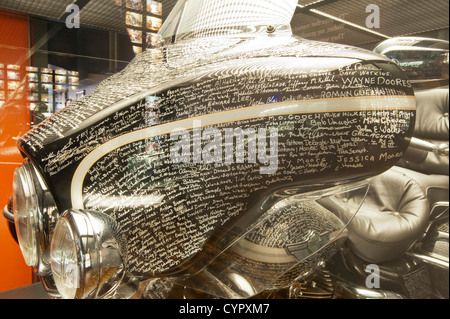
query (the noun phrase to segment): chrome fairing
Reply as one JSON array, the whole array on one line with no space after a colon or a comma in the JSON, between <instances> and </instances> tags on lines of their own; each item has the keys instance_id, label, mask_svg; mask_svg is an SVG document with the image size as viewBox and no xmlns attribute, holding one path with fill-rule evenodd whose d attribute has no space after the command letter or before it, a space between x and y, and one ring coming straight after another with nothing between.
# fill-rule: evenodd
<instances>
[{"instance_id":1,"label":"chrome fairing","mask_svg":"<svg viewBox=\"0 0 450 319\"><path fill-rule=\"evenodd\" d=\"M36 166L49 186L60 211L85 209L108 215L118 223L127 243L127 251L123 257L129 273L145 278L157 276L189 276L206 267L227 248L259 224L276 203L277 194L289 191L290 195L316 191L360 180L384 171L394 165L406 149L414 127L415 103L411 84L398 67L386 58L371 52L347 46L310 41L292 36L287 22L260 27L242 28L235 32L214 32L212 36L187 33L158 47L148 49L133 60L127 68L104 81L92 93L51 117L19 140L19 148ZM286 1L292 14L296 1Z\"/></svg>"}]
</instances>

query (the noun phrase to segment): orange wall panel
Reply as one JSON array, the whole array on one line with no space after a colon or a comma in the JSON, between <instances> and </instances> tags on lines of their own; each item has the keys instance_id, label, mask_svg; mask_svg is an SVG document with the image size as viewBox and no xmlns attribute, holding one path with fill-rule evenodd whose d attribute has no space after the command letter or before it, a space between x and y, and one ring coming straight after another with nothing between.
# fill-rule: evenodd
<instances>
[{"instance_id":1,"label":"orange wall panel","mask_svg":"<svg viewBox=\"0 0 450 319\"><path fill-rule=\"evenodd\" d=\"M3 64L3 78L4 88L0 87L4 94L6 102L0 108L0 211L7 203L12 191L12 180L14 169L22 163L22 158L16 146L17 138L29 130L29 112L27 102L27 91L24 86L22 97L8 101L9 92L7 85L7 64L20 65L18 73L22 81L25 77L29 59L28 20L26 16L0 11L0 64ZM19 247L10 234L8 223L1 212L0 215L0 292L24 286L32 283L32 272L30 267L26 266ZM20 83L27 84L26 80Z\"/></svg>"},{"instance_id":2,"label":"orange wall panel","mask_svg":"<svg viewBox=\"0 0 450 319\"><path fill-rule=\"evenodd\" d=\"M26 265L22 256L19 245L15 242L8 228L8 221L4 218L3 214L0 214L0 292L28 285L32 283L32 275L31 268ZM0 203L7 203L9 196L12 191L12 183L3 183L3 181L9 180L12 175L14 170L18 165L6 163L0 163L0 176L2 177L2 181L0 191ZM1 208L3 210L3 204Z\"/></svg>"}]
</instances>

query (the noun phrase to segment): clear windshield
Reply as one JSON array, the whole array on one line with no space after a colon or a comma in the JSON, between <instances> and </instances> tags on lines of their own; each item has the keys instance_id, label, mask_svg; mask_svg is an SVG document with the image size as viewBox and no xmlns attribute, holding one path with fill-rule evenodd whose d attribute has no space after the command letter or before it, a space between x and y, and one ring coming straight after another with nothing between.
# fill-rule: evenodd
<instances>
[{"instance_id":1,"label":"clear windshield","mask_svg":"<svg viewBox=\"0 0 450 319\"><path fill-rule=\"evenodd\" d=\"M401 68L407 73L408 77L412 80L448 79L449 75L449 52L441 50L425 50L421 51L417 50L399 50L395 51L389 52L389 57L398 63Z\"/></svg>"},{"instance_id":2,"label":"clear windshield","mask_svg":"<svg viewBox=\"0 0 450 319\"><path fill-rule=\"evenodd\" d=\"M261 32L267 32L268 28L270 32L287 32L291 33L290 22L294 13L297 2L297 0L253 0L249 1L237 0L179 0L159 32L162 38L175 40L180 39L206 37L222 35Z\"/></svg>"},{"instance_id":3,"label":"clear windshield","mask_svg":"<svg viewBox=\"0 0 450 319\"><path fill-rule=\"evenodd\" d=\"M308 276L319 267L335 253L347 238L347 226L351 221L359 208L355 210L349 207L342 198L354 197L360 199L362 204L367 193L368 187L367 183L362 182L324 190L290 196L275 203L264 216L247 229L245 233L225 249L206 267L188 279L181 278L175 281L180 285L199 290L220 298L247 298L258 294L265 290L281 289L290 286L294 280L299 280Z\"/></svg>"}]
</instances>

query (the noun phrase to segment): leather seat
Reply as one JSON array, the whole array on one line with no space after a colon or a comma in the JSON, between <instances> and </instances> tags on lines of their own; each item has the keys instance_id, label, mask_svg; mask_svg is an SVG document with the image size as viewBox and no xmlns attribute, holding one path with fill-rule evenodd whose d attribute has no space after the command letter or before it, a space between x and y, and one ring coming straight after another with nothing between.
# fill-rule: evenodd
<instances>
[{"instance_id":1,"label":"leather seat","mask_svg":"<svg viewBox=\"0 0 450 319\"><path fill-rule=\"evenodd\" d=\"M417 108L416 117L416 123L413 136L431 142L437 145L444 144L449 144L449 88L447 86L430 89L415 91ZM428 153L420 158L414 158L414 152L409 150L405 156L408 160L402 159L396 164L403 168L404 173L410 176L421 184L427 195L430 203L430 208L437 202L449 202L449 156L442 156L432 153Z\"/></svg>"},{"instance_id":2,"label":"leather seat","mask_svg":"<svg viewBox=\"0 0 450 319\"><path fill-rule=\"evenodd\" d=\"M396 166L384 173L369 179L370 190L360 210L349 226L349 234L348 245L356 255L368 262L379 263L395 259L407 251L416 241L420 239L430 224L430 216L433 204L437 202L448 202L449 194L449 157L421 151L408 150L405 159L401 159ZM448 144L449 136L449 92L447 86L436 88L416 91L416 97L417 107L414 136L437 145ZM357 204L359 199L355 199Z\"/></svg>"},{"instance_id":3,"label":"leather seat","mask_svg":"<svg viewBox=\"0 0 450 319\"><path fill-rule=\"evenodd\" d=\"M414 137L422 139L437 145L444 144L449 144L449 88L446 86L431 89L419 90L415 91L417 109L414 133ZM400 160L397 165L425 174L444 175L449 176L449 156L442 156L432 153L428 153L422 158L414 158L414 156L407 156L411 160Z\"/></svg>"},{"instance_id":4,"label":"leather seat","mask_svg":"<svg viewBox=\"0 0 450 319\"><path fill-rule=\"evenodd\" d=\"M373 263L379 263L392 260L399 257L409 249L421 236L427 228L430 210L427 197L421 186L415 180L394 168L382 174L368 180L370 187L368 194L359 211L349 225L349 230L347 243L350 249L359 257L366 261ZM362 198L342 198L352 209L356 210Z\"/></svg>"},{"instance_id":5,"label":"leather seat","mask_svg":"<svg viewBox=\"0 0 450 319\"><path fill-rule=\"evenodd\" d=\"M436 145L449 144L449 90L448 86L416 91L417 110L416 121L414 136L421 139L431 142ZM443 156L433 153L429 153L420 160L415 160L407 154L408 160L400 160L397 165L403 168L404 173L410 176L421 184L426 193L430 203L431 210L435 204L449 201L449 156ZM438 215L433 212L433 216Z\"/></svg>"}]
</instances>

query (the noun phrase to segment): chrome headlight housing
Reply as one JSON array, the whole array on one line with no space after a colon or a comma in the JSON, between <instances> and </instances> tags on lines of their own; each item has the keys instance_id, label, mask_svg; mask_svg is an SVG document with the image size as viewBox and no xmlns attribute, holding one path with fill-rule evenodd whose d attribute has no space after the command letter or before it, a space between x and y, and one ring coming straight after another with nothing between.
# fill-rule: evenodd
<instances>
[{"instance_id":1,"label":"chrome headlight housing","mask_svg":"<svg viewBox=\"0 0 450 319\"><path fill-rule=\"evenodd\" d=\"M50 274L50 267L49 256L50 242L53 231L58 215L58 211L54 200L44 180L33 164L26 162L15 170L13 180L13 204L14 222L19 243L26 264L34 268L38 275L46 275Z\"/></svg>"},{"instance_id":2,"label":"chrome headlight housing","mask_svg":"<svg viewBox=\"0 0 450 319\"><path fill-rule=\"evenodd\" d=\"M126 242L122 236L117 222L107 215L102 213L84 210L69 210L64 213L58 221L51 244L51 267L54 281L60 295L66 299L107 298L113 296L115 291L125 274L124 255L126 251Z\"/></svg>"}]
</instances>

